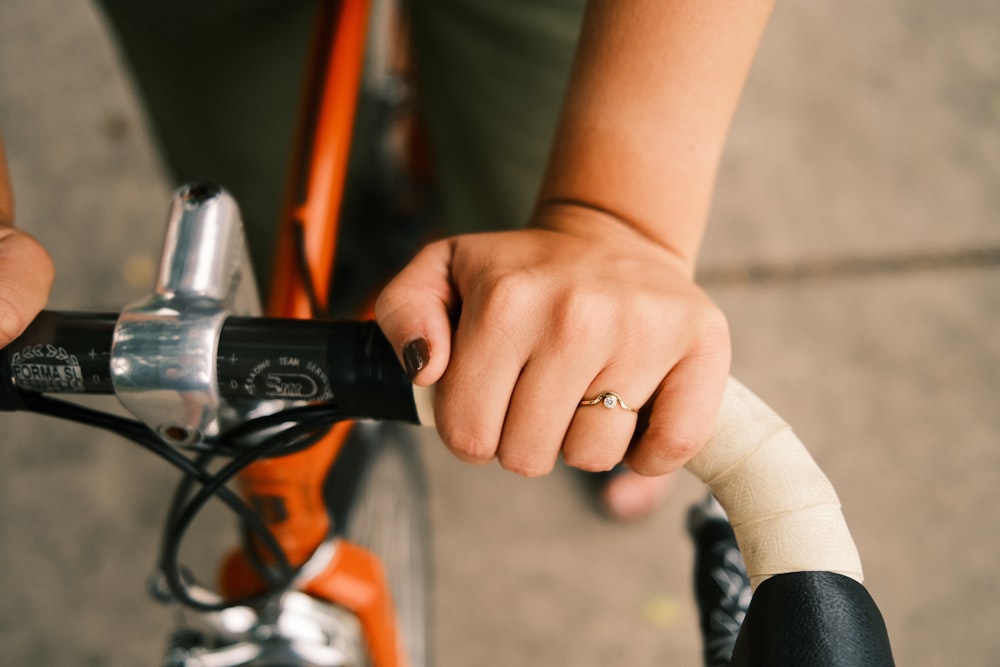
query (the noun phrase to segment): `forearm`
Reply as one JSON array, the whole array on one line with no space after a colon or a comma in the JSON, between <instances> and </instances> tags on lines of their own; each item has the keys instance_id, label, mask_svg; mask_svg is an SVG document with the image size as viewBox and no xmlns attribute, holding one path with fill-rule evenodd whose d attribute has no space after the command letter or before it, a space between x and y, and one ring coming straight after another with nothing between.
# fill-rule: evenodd
<instances>
[{"instance_id":1,"label":"forearm","mask_svg":"<svg viewBox=\"0 0 1000 667\"><path fill-rule=\"evenodd\" d=\"M588 6L572 74L539 203L543 207L560 203L574 203L610 214L680 257L692 272L708 214L719 160L736 105L772 5L771 0L746 0L739 2L692 0L592 0Z\"/></svg>"}]
</instances>

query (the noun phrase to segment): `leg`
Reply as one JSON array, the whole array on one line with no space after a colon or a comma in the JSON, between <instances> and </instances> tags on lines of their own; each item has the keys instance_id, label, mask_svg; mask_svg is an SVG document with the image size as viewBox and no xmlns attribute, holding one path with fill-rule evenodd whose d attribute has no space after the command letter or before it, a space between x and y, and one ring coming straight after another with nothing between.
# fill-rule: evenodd
<instances>
[{"instance_id":1,"label":"leg","mask_svg":"<svg viewBox=\"0 0 1000 667\"><path fill-rule=\"evenodd\" d=\"M240 204L260 285L266 287L272 259L274 228L280 214L303 81L304 67L317 5L310 2L274 2L270 0L224 0L208 3L191 0L151 3L126 0L100 0L130 68L171 178L176 181L207 180L226 186Z\"/></svg>"}]
</instances>

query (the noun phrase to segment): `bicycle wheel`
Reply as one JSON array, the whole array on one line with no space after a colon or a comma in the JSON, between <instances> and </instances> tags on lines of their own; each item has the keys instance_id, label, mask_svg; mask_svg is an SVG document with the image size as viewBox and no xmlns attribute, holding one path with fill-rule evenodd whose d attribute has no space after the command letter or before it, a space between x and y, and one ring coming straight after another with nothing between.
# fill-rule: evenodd
<instances>
[{"instance_id":1,"label":"bicycle wheel","mask_svg":"<svg viewBox=\"0 0 1000 667\"><path fill-rule=\"evenodd\" d=\"M364 423L355 425L327 481L326 496L336 535L372 551L382 560L397 616L398 627L403 635L409 666L418 667L429 665L430 555L425 476L416 450L417 444L413 427L384 423Z\"/></svg>"}]
</instances>

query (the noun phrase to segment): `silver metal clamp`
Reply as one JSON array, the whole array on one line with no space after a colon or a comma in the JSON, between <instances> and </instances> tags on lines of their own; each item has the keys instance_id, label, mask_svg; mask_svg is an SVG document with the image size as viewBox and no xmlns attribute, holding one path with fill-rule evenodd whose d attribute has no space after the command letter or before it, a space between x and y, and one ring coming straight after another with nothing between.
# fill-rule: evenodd
<instances>
[{"instance_id":1,"label":"silver metal clamp","mask_svg":"<svg viewBox=\"0 0 1000 667\"><path fill-rule=\"evenodd\" d=\"M173 198L156 284L151 295L123 309L114 332L111 356L111 374L114 391L124 406L173 445L187 445L220 432L220 411L224 406L217 385L216 354L222 325L229 315L260 315L261 307L249 257L240 214L234 199L218 185L192 184L178 189Z\"/></svg>"}]
</instances>

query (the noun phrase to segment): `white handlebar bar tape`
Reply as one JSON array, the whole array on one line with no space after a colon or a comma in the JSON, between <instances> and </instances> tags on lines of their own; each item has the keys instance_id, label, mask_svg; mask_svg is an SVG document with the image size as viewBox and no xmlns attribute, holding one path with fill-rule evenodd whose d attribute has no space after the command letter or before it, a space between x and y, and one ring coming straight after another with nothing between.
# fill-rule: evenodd
<instances>
[{"instance_id":1,"label":"white handlebar bar tape","mask_svg":"<svg viewBox=\"0 0 1000 667\"><path fill-rule=\"evenodd\" d=\"M435 426L434 400L435 396L434 386L425 387L421 386L413 385L413 392L414 402L419 423L424 426Z\"/></svg>"},{"instance_id":2,"label":"white handlebar bar tape","mask_svg":"<svg viewBox=\"0 0 1000 667\"><path fill-rule=\"evenodd\" d=\"M735 533L754 589L767 578L784 573L807 571L828 571L841 574L862 583L863 577L860 559L842 513L839 500L831 484L786 422L746 387L730 377L716 426L708 444L685 466L707 484L726 511Z\"/></svg>"},{"instance_id":3,"label":"white handlebar bar tape","mask_svg":"<svg viewBox=\"0 0 1000 667\"><path fill-rule=\"evenodd\" d=\"M707 444L685 467L706 483L725 510L733 527L754 589L763 581L778 574L808 571L831 571L863 582L860 559L842 513L839 500L831 484L791 429L770 407L735 379L729 378L716 427ZM415 387L414 394L418 415L423 425L434 425L433 388Z\"/></svg>"}]
</instances>

